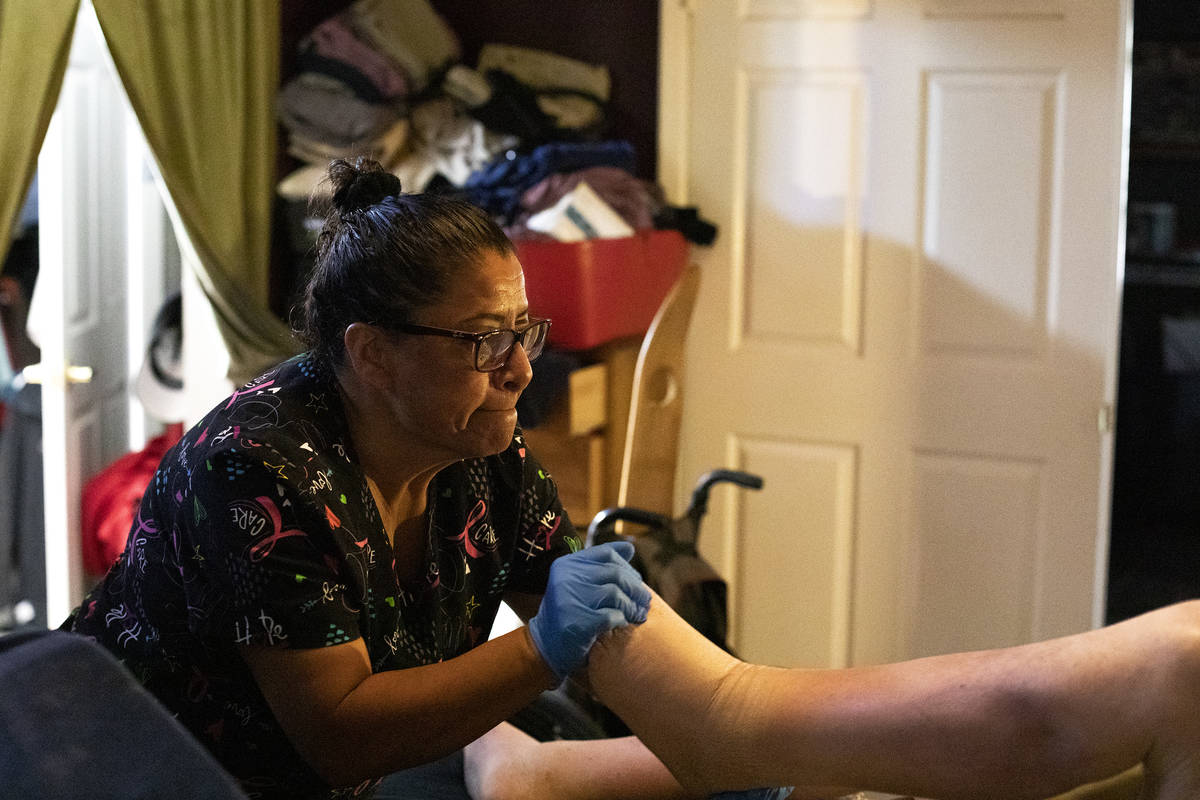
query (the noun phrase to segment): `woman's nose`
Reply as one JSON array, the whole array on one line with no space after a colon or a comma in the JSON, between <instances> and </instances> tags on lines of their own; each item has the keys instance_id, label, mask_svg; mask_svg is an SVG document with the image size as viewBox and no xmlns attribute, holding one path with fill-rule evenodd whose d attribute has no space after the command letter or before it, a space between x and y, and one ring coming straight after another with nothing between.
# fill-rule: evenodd
<instances>
[{"instance_id":1,"label":"woman's nose","mask_svg":"<svg viewBox=\"0 0 1200 800\"><path fill-rule=\"evenodd\" d=\"M507 391L520 392L524 390L532 379L532 367L523 346L517 341L513 346L503 367L493 373L500 382L502 388Z\"/></svg>"}]
</instances>

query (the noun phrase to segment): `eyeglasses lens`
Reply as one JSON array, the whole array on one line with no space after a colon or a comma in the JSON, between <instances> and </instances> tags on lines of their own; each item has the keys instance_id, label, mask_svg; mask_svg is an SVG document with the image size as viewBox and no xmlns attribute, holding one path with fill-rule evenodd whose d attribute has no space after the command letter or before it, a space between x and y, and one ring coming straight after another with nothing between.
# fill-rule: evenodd
<instances>
[{"instance_id":1,"label":"eyeglasses lens","mask_svg":"<svg viewBox=\"0 0 1200 800\"><path fill-rule=\"evenodd\" d=\"M549 322L540 322L523 331L522 346L526 353L527 357L531 363L540 356L546 341L549 326Z\"/></svg>"},{"instance_id":2,"label":"eyeglasses lens","mask_svg":"<svg viewBox=\"0 0 1200 800\"><path fill-rule=\"evenodd\" d=\"M479 340L477 345L476 358L476 368L481 371L493 371L503 366L515 340L513 332L509 331L497 331Z\"/></svg>"},{"instance_id":3,"label":"eyeglasses lens","mask_svg":"<svg viewBox=\"0 0 1200 800\"><path fill-rule=\"evenodd\" d=\"M481 371L493 371L504 366L517 340L518 333L510 330L501 330L492 333L479 341L476 356L476 368ZM521 344L529 361L533 361L540 356L546 342L549 322L539 322L519 333Z\"/></svg>"}]
</instances>

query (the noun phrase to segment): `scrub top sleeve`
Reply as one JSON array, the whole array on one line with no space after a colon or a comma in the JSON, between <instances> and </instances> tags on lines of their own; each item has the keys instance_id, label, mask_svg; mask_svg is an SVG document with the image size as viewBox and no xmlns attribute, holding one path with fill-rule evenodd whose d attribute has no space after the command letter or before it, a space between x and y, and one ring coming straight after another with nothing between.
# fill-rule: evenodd
<instances>
[{"instance_id":1,"label":"scrub top sleeve","mask_svg":"<svg viewBox=\"0 0 1200 800\"><path fill-rule=\"evenodd\" d=\"M193 532L200 579L189 595L189 624L194 632L239 644L312 648L333 645L359 638L358 605L351 599L348 558L337 547L336 538L317 501L299 491L252 454L242 451L212 453L193 473L191 491L196 520Z\"/></svg>"}]
</instances>

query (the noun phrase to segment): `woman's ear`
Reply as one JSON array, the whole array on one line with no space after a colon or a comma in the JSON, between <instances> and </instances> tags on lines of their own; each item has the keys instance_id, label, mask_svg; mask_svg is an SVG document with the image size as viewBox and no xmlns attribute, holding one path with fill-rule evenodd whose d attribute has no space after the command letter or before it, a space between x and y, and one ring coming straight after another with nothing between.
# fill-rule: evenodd
<instances>
[{"instance_id":1,"label":"woman's ear","mask_svg":"<svg viewBox=\"0 0 1200 800\"><path fill-rule=\"evenodd\" d=\"M393 371L390 361L391 350L389 341L384 332L375 326L360 322L354 322L348 326L344 333L343 340L346 357L346 364L359 380L373 388L383 388Z\"/></svg>"}]
</instances>

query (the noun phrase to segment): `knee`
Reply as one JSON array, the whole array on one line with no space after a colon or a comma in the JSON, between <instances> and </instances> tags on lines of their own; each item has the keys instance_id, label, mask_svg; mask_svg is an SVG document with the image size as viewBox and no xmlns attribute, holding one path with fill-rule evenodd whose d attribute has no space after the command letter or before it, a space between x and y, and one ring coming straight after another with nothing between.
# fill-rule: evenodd
<instances>
[{"instance_id":1,"label":"knee","mask_svg":"<svg viewBox=\"0 0 1200 800\"><path fill-rule=\"evenodd\" d=\"M529 792L530 788L535 788L537 784L531 784L522 777L515 775L512 770L495 770L483 780L467 781L468 792L472 800L528 800L533 796Z\"/></svg>"},{"instance_id":2,"label":"knee","mask_svg":"<svg viewBox=\"0 0 1200 800\"><path fill-rule=\"evenodd\" d=\"M1164 612L1170 615L1172 621L1174 645L1184 664L1188 668L1200 671L1200 600L1190 600L1167 608Z\"/></svg>"},{"instance_id":3,"label":"knee","mask_svg":"<svg viewBox=\"0 0 1200 800\"><path fill-rule=\"evenodd\" d=\"M1190 711L1200 705L1200 599L1172 605L1152 614L1161 625L1161 631L1152 631L1151 635L1161 643L1161 649L1157 654L1152 651L1147 654L1147 668L1158 667L1162 683L1155 689L1167 708L1181 710L1185 708Z\"/></svg>"},{"instance_id":4,"label":"knee","mask_svg":"<svg viewBox=\"0 0 1200 800\"><path fill-rule=\"evenodd\" d=\"M473 800L539 800L543 795L545 782L524 768L526 764L515 763L507 765L493 764L486 769L465 773L464 780L468 793Z\"/></svg>"},{"instance_id":5,"label":"knee","mask_svg":"<svg viewBox=\"0 0 1200 800\"><path fill-rule=\"evenodd\" d=\"M503 724L463 748L463 764L464 782L472 800L538 800L544 795L545 775L541 774L540 749L542 745L514 727Z\"/></svg>"}]
</instances>

